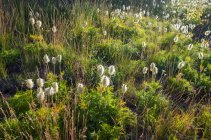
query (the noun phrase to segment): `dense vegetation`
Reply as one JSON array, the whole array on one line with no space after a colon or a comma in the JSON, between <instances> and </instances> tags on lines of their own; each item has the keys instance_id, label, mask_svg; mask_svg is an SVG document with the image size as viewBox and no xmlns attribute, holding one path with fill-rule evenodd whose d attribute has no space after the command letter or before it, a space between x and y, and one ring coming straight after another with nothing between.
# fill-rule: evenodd
<instances>
[{"instance_id":1,"label":"dense vegetation","mask_svg":"<svg viewBox=\"0 0 211 140\"><path fill-rule=\"evenodd\" d=\"M63 140L88 139L110 140L123 139L155 139L162 140L167 139L171 140L182 139L211 139L211 45L211 1L207 0L173 0L169 1L161 0L137 0L129 1L125 0L91 1L72 1L66 0L62 1L52 0L39 1L33 0L2 0L0 4L0 133L0 139L16 140L23 139L59 139Z\"/></svg>"}]
</instances>

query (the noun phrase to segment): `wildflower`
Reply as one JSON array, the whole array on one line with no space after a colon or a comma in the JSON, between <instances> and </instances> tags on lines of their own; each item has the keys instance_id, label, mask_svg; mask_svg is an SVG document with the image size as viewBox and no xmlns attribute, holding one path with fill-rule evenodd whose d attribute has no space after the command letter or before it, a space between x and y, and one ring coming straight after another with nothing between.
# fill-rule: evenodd
<instances>
[{"instance_id":1,"label":"wildflower","mask_svg":"<svg viewBox=\"0 0 211 140\"><path fill-rule=\"evenodd\" d=\"M32 79L28 79L25 81L26 83L27 88L32 89L34 87L34 83L33 83Z\"/></svg>"},{"instance_id":2,"label":"wildflower","mask_svg":"<svg viewBox=\"0 0 211 140\"><path fill-rule=\"evenodd\" d=\"M98 65L97 67L97 71L100 76L102 76L104 73L104 67L102 65Z\"/></svg>"},{"instance_id":3,"label":"wildflower","mask_svg":"<svg viewBox=\"0 0 211 140\"><path fill-rule=\"evenodd\" d=\"M29 20L32 26L33 25L35 24L35 20L32 16Z\"/></svg>"},{"instance_id":4,"label":"wildflower","mask_svg":"<svg viewBox=\"0 0 211 140\"><path fill-rule=\"evenodd\" d=\"M55 33L57 32L57 30L56 26L53 26L52 28L52 32Z\"/></svg>"},{"instance_id":5,"label":"wildflower","mask_svg":"<svg viewBox=\"0 0 211 140\"><path fill-rule=\"evenodd\" d=\"M77 88L77 92L79 93L83 93L84 87L85 86L81 83L78 83Z\"/></svg>"},{"instance_id":6,"label":"wildflower","mask_svg":"<svg viewBox=\"0 0 211 140\"><path fill-rule=\"evenodd\" d=\"M50 60L47 54L45 54L43 60L44 58L44 63L46 63L46 64L50 62Z\"/></svg>"},{"instance_id":7,"label":"wildflower","mask_svg":"<svg viewBox=\"0 0 211 140\"><path fill-rule=\"evenodd\" d=\"M150 71L154 71L153 70L156 66L156 64L154 62L150 64Z\"/></svg>"},{"instance_id":8,"label":"wildflower","mask_svg":"<svg viewBox=\"0 0 211 140\"><path fill-rule=\"evenodd\" d=\"M55 66L57 59L55 57L52 57L52 62Z\"/></svg>"},{"instance_id":9,"label":"wildflower","mask_svg":"<svg viewBox=\"0 0 211 140\"><path fill-rule=\"evenodd\" d=\"M142 74L146 74L148 70L148 68L146 67L144 67L142 72L144 73Z\"/></svg>"},{"instance_id":10,"label":"wildflower","mask_svg":"<svg viewBox=\"0 0 211 140\"><path fill-rule=\"evenodd\" d=\"M60 64L62 60L62 55L59 55L57 56L57 60Z\"/></svg>"},{"instance_id":11,"label":"wildflower","mask_svg":"<svg viewBox=\"0 0 211 140\"><path fill-rule=\"evenodd\" d=\"M105 15L108 16L109 14L108 10L107 12L106 10Z\"/></svg>"},{"instance_id":12,"label":"wildflower","mask_svg":"<svg viewBox=\"0 0 211 140\"><path fill-rule=\"evenodd\" d=\"M103 35L106 36L107 35L107 31L103 31Z\"/></svg>"},{"instance_id":13,"label":"wildflower","mask_svg":"<svg viewBox=\"0 0 211 140\"><path fill-rule=\"evenodd\" d=\"M110 78L106 76L102 76L101 79L101 84L105 87L109 86L110 84Z\"/></svg>"},{"instance_id":14,"label":"wildflower","mask_svg":"<svg viewBox=\"0 0 211 140\"><path fill-rule=\"evenodd\" d=\"M108 69L109 75L114 75L116 71L115 68L115 66L113 65L109 66Z\"/></svg>"},{"instance_id":15,"label":"wildflower","mask_svg":"<svg viewBox=\"0 0 211 140\"><path fill-rule=\"evenodd\" d=\"M146 48L146 43L144 42L142 42L142 47L145 48Z\"/></svg>"},{"instance_id":16,"label":"wildflower","mask_svg":"<svg viewBox=\"0 0 211 140\"><path fill-rule=\"evenodd\" d=\"M124 11L126 9L125 5L123 5L122 8Z\"/></svg>"},{"instance_id":17,"label":"wildflower","mask_svg":"<svg viewBox=\"0 0 211 140\"><path fill-rule=\"evenodd\" d=\"M37 91L37 96L36 96L39 101L39 102L43 102L45 97L45 94L42 88L38 88Z\"/></svg>"},{"instance_id":18,"label":"wildflower","mask_svg":"<svg viewBox=\"0 0 211 140\"><path fill-rule=\"evenodd\" d=\"M59 89L59 87L57 82L53 82L55 83L52 83L52 88L53 88L55 93L58 93Z\"/></svg>"},{"instance_id":19,"label":"wildflower","mask_svg":"<svg viewBox=\"0 0 211 140\"><path fill-rule=\"evenodd\" d=\"M200 46L202 48L206 47L205 46L205 45L204 41L203 41Z\"/></svg>"},{"instance_id":20,"label":"wildflower","mask_svg":"<svg viewBox=\"0 0 211 140\"><path fill-rule=\"evenodd\" d=\"M162 76L167 72L165 70L162 70L161 76Z\"/></svg>"},{"instance_id":21,"label":"wildflower","mask_svg":"<svg viewBox=\"0 0 211 140\"><path fill-rule=\"evenodd\" d=\"M40 78L39 77L36 81L36 83L39 88L42 88L44 85L44 81L45 83L44 79Z\"/></svg>"},{"instance_id":22,"label":"wildflower","mask_svg":"<svg viewBox=\"0 0 211 140\"><path fill-rule=\"evenodd\" d=\"M186 62L182 61L178 64L178 67L177 65L178 69L182 69L185 65L185 63Z\"/></svg>"},{"instance_id":23,"label":"wildflower","mask_svg":"<svg viewBox=\"0 0 211 140\"><path fill-rule=\"evenodd\" d=\"M128 88L127 85L123 84L122 87L122 93L126 93Z\"/></svg>"},{"instance_id":24,"label":"wildflower","mask_svg":"<svg viewBox=\"0 0 211 140\"><path fill-rule=\"evenodd\" d=\"M155 75L158 73L158 68L155 66L152 70L152 74Z\"/></svg>"},{"instance_id":25,"label":"wildflower","mask_svg":"<svg viewBox=\"0 0 211 140\"><path fill-rule=\"evenodd\" d=\"M33 12L31 10L29 13L30 18L31 17L33 16Z\"/></svg>"},{"instance_id":26,"label":"wildflower","mask_svg":"<svg viewBox=\"0 0 211 140\"><path fill-rule=\"evenodd\" d=\"M192 50L193 46L193 44L189 44L188 46L188 50Z\"/></svg>"},{"instance_id":27,"label":"wildflower","mask_svg":"<svg viewBox=\"0 0 211 140\"><path fill-rule=\"evenodd\" d=\"M205 32L205 36L208 36L211 32L211 30L210 32L209 30Z\"/></svg>"},{"instance_id":28,"label":"wildflower","mask_svg":"<svg viewBox=\"0 0 211 140\"><path fill-rule=\"evenodd\" d=\"M178 37L177 35L174 39L175 44L177 41L178 43Z\"/></svg>"},{"instance_id":29,"label":"wildflower","mask_svg":"<svg viewBox=\"0 0 211 140\"><path fill-rule=\"evenodd\" d=\"M43 23L39 20L37 20L36 23L37 28L41 28L42 24Z\"/></svg>"},{"instance_id":30,"label":"wildflower","mask_svg":"<svg viewBox=\"0 0 211 140\"><path fill-rule=\"evenodd\" d=\"M55 92L53 87L47 87L49 88L45 88L45 94L49 96L53 96L55 93Z\"/></svg>"},{"instance_id":31,"label":"wildflower","mask_svg":"<svg viewBox=\"0 0 211 140\"><path fill-rule=\"evenodd\" d=\"M209 43L207 41L204 45L205 48L208 48L209 47Z\"/></svg>"},{"instance_id":32,"label":"wildflower","mask_svg":"<svg viewBox=\"0 0 211 140\"><path fill-rule=\"evenodd\" d=\"M128 11L132 8L129 6L127 6L126 9Z\"/></svg>"},{"instance_id":33,"label":"wildflower","mask_svg":"<svg viewBox=\"0 0 211 140\"><path fill-rule=\"evenodd\" d=\"M203 59L204 56L202 52L199 52L198 54L198 58L201 59Z\"/></svg>"},{"instance_id":34,"label":"wildflower","mask_svg":"<svg viewBox=\"0 0 211 140\"><path fill-rule=\"evenodd\" d=\"M37 18L41 15L37 12L36 11L35 15Z\"/></svg>"},{"instance_id":35,"label":"wildflower","mask_svg":"<svg viewBox=\"0 0 211 140\"><path fill-rule=\"evenodd\" d=\"M97 10L97 13L101 12L100 11L99 7Z\"/></svg>"}]
</instances>

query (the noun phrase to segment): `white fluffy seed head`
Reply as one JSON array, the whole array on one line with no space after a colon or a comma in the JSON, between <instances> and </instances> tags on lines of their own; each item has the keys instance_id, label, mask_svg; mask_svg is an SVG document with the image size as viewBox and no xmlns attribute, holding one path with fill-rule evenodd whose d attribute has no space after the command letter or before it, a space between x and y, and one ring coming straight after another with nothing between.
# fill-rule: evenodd
<instances>
[{"instance_id":1,"label":"white fluffy seed head","mask_svg":"<svg viewBox=\"0 0 211 140\"><path fill-rule=\"evenodd\" d=\"M155 66L152 70L152 74L155 75L158 73L158 68L156 67Z\"/></svg>"},{"instance_id":2,"label":"white fluffy seed head","mask_svg":"<svg viewBox=\"0 0 211 140\"><path fill-rule=\"evenodd\" d=\"M182 61L178 64L178 69L182 69L185 65L185 63L186 62Z\"/></svg>"},{"instance_id":3,"label":"white fluffy seed head","mask_svg":"<svg viewBox=\"0 0 211 140\"><path fill-rule=\"evenodd\" d=\"M150 64L150 71L154 71L153 70L156 66L156 64L154 62Z\"/></svg>"},{"instance_id":4,"label":"white fluffy seed head","mask_svg":"<svg viewBox=\"0 0 211 140\"><path fill-rule=\"evenodd\" d=\"M28 79L25 81L26 83L27 88L32 89L34 86L33 80L32 79Z\"/></svg>"},{"instance_id":5,"label":"white fluffy seed head","mask_svg":"<svg viewBox=\"0 0 211 140\"><path fill-rule=\"evenodd\" d=\"M57 60L60 64L62 60L62 55L59 55L57 56Z\"/></svg>"},{"instance_id":6,"label":"white fluffy seed head","mask_svg":"<svg viewBox=\"0 0 211 140\"><path fill-rule=\"evenodd\" d=\"M188 46L188 50L192 50L193 46L193 44L189 44Z\"/></svg>"},{"instance_id":7,"label":"white fluffy seed head","mask_svg":"<svg viewBox=\"0 0 211 140\"><path fill-rule=\"evenodd\" d=\"M147 66L146 68L145 66L142 71L144 73L142 74L147 74L148 70Z\"/></svg>"},{"instance_id":8,"label":"white fluffy seed head","mask_svg":"<svg viewBox=\"0 0 211 140\"><path fill-rule=\"evenodd\" d=\"M54 57L52 57L52 63L55 65L57 61L58 60Z\"/></svg>"},{"instance_id":9,"label":"white fluffy seed head","mask_svg":"<svg viewBox=\"0 0 211 140\"><path fill-rule=\"evenodd\" d=\"M36 26L37 28L41 28L42 24L43 23L39 20L36 21Z\"/></svg>"},{"instance_id":10,"label":"white fluffy seed head","mask_svg":"<svg viewBox=\"0 0 211 140\"><path fill-rule=\"evenodd\" d=\"M198 53L198 58L201 59L205 58L204 57L204 54L201 52Z\"/></svg>"},{"instance_id":11,"label":"white fluffy seed head","mask_svg":"<svg viewBox=\"0 0 211 140\"><path fill-rule=\"evenodd\" d=\"M31 24L32 25L36 24L35 23L35 20L32 16L29 20L29 21Z\"/></svg>"},{"instance_id":12,"label":"white fluffy seed head","mask_svg":"<svg viewBox=\"0 0 211 140\"><path fill-rule=\"evenodd\" d=\"M211 32L211 30L210 32L209 30L205 32L205 36L208 36Z\"/></svg>"},{"instance_id":13,"label":"white fluffy seed head","mask_svg":"<svg viewBox=\"0 0 211 140\"><path fill-rule=\"evenodd\" d=\"M77 92L79 93L83 93L84 89L84 85L82 83L78 83L77 88Z\"/></svg>"},{"instance_id":14,"label":"white fluffy seed head","mask_svg":"<svg viewBox=\"0 0 211 140\"><path fill-rule=\"evenodd\" d=\"M59 87L57 82L53 82L55 83L52 83L52 88L53 88L55 93L58 93L59 89Z\"/></svg>"},{"instance_id":15,"label":"white fluffy seed head","mask_svg":"<svg viewBox=\"0 0 211 140\"><path fill-rule=\"evenodd\" d=\"M53 87L47 87L49 88L45 88L45 94L49 96L53 96L55 93L55 92Z\"/></svg>"},{"instance_id":16,"label":"white fluffy seed head","mask_svg":"<svg viewBox=\"0 0 211 140\"><path fill-rule=\"evenodd\" d=\"M109 12L107 11L105 13L107 17L109 14Z\"/></svg>"},{"instance_id":17,"label":"white fluffy seed head","mask_svg":"<svg viewBox=\"0 0 211 140\"><path fill-rule=\"evenodd\" d=\"M177 35L174 39L175 44L177 42L178 42L179 39Z\"/></svg>"},{"instance_id":18,"label":"white fluffy seed head","mask_svg":"<svg viewBox=\"0 0 211 140\"><path fill-rule=\"evenodd\" d=\"M123 84L122 87L122 93L126 93L128 89L127 85L125 84Z\"/></svg>"},{"instance_id":19,"label":"white fluffy seed head","mask_svg":"<svg viewBox=\"0 0 211 140\"><path fill-rule=\"evenodd\" d=\"M36 81L36 83L39 88L42 88L44 86L45 80L41 78L38 78Z\"/></svg>"},{"instance_id":20,"label":"white fluffy seed head","mask_svg":"<svg viewBox=\"0 0 211 140\"><path fill-rule=\"evenodd\" d=\"M113 65L109 66L108 69L109 75L114 75L116 71L115 68L115 66Z\"/></svg>"},{"instance_id":21,"label":"white fluffy seed head","mask_svg":"<svg viewBox=\"0 0 211 140\"><path fill-rule=\"evenodd\" d=\"M103 32L104 37L105 36L107 35L107 31L105 29Z\"/></svg>"},{"instance_id":22,"label":"white fluffy seed head","mask_svg":"<svg viewBox=\"0 0 211 140\"><path fill-rule=\"evenodd\" d=\"M102 76L101 79L101 84L105 87L109 86L110 84L110 78L106 76Z\"/></svg>"},{"instance_id":23,"label":"white fluffy seed head","mask_svg":"<svg viewBox=\"0 0 211 140\"><path fill-rule=\"evenodd\" d=\"M39 102L43 102L45 98L45 94L42 88L38 88L37 91L37 98Z\"/></svg>"},{"instance_id":24,"label":"white fluffy seed head","mask_svg":"<svg viewBox=\"0 0 211 140\"><path fill-rule=\"evenodd\" d=\"M97 68L97 72L101 77L103 75L105 70L103 66L102 65L98 65Z\"/></svg>"},{"instance_id":25,"label":"white fluffy seed head","mask_svg":"<svg viewBox=\"0 0 211 140\"><path fill-rule=\"evenodd\" d=\"M49 57L46 53L43 58L44 62L45 64L46 62L46 64L50 62L50 61Z\"/></svg>"},{"instance_id":26,"label":"white fluffy seed head","mask_svg":"<svg viewBox=\"0 0 211 140\"><path fill-rule=\"evenodd\" d=\"M146 43L144 42L142 42L142 48L146 48Z\"/></svg>"},{"instance_id":27,"label":"white fluffy seed head","mask_svg":"<svg viewBox=\"0 0 211 140\"><path fill-rule=\"evenodd\" d=\"M57 32L57 30L56 26L53 26L52 28L52 32L55 33Z\"/></svg>"}]
</instances>

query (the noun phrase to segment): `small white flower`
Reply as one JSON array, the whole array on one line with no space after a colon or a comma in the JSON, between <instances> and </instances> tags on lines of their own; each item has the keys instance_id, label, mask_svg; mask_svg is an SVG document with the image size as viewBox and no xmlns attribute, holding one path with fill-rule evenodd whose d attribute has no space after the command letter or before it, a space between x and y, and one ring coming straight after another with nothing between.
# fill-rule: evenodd
<instances>
[{"instance_id":1,"label":"small white flower","mask_svg":"<svg viewBox=\"0 0 211 140\"><path fill-rule=\"evenodd\" d=\"M43 60L44 58L44 63L46 63L46 64L50 62L50 60L47 54L45 54Z\"/></svg>"},{"instance_id":2,"label":"small white flower","mask_svg":"<svg viewBox=\"0 0 211 140\"><path fill-rule=\"evenodd\" d=\"M178 39L179 39L177 35L174 39L175 44L177 41L178 43Z\"/></svg>"},{"instance_id":3,"label":"small white flower","mask_svg":"<svg viewBox=\"0 0 211 140\"><path fill-rule=\"evenodd\" d=\"M58 93L59 89L59 87L57 82L53 82L55 83L52 83L52 88L53 88L55 93Z\"/></svg>"},{"instance_id":4,"label":"small white flower","mask_svg":"<svg viewBox=\"0 0 211 140\"><path fill-rule=\"evenodd\" d=\"M146 68L145 66L142 71L144 75L145 74L146 74L148 70L147 66Z\"/></svg>"},{"instance_id":5,"label":"small white flower","mask_svg":"<svg viewBox=\"0 0 211 140\"><path fill-rule=\"evenodd\" d=\"M178 69L182 69L185 65L185 63L186 62L182 61L178 64L178 67L177 65Z\"/></svg>"},{"instance_id":6,"label":"small white flower","mask_svg":"<svg viewBox=\"0 0 211 140\"><path fill-rule=\"evenodd\" d=\"M78 83L77 88L77 92L79 93L83 93L84 87L85 86L81 83Z\"/></svg>"},{"instance_id":7,"label":"small white flower","mask_svg":"<svg viewBox=\"0 0 211 140\"><path fill-rule=\"evenodd\" d=\"M52 28L52 32L55 33L57 32L57 30L56 26L53 26Z\"/></svg>"},{"instance_id":8,"label":"small white flower","mask_svg":"<svg viewBox=\"0 0 211 140\"><path fill-rule=\"evenodd\" d=\"M45 88L45 94L49 96L53 96L55 93L55 92L53 87L47 87L49 88Z\"/></svg>"},{"instance_id":9,"label":"small white flower","mask_svg":"<svg viewBox=\"0 0 211 140\"><path fill-rule=\"evenodd\" d=\"M42 24L43 23L39 20L37 20L36 23L37 28L41 28Z\"/></svg>"},{"instance_id":10,"label":"small white flower","mask_svg":"<svg viewBox=\"0 0 211 140\"><path fill-rule=\"evenodd\" d=\"M105 71L103 66L102 65L98 65L97 67L97 71L100 76L102 76L104 74L104 70Z\"/></svg>"},{"instance_id":11,"label":"small white flower","mask_svg":"<svg viewBox=\"0 0 211 140\"><path fill-rule=\"evenodd\" d=\"M102 76L101 79L101 84L105 87L109 86L110 84L110 78L106 76Z\"/></svg>"},{"instance_id":12,"label":"small white flower","mask_svg":"<svg viewBox=\"0 0 211 140\"><path fill-rule=\"evenodd\" d=\"M33 25L35 24L35 20L32 16L29 20L32 26Z\"/></svg>"},{"instance_id":13,"label":"small white flower","mask_svg":"<svg viewBox=\"0 0 211 140\"><path fill-rule=\"evenodd\" d=\"M37 86L41 88L44 86L45 80L41 78L38 78L36 81Z\"/></svg>"},{"instance_id":14,"label":"small white flower","mask_svg":"<svg viewBox=\"0 0 211 140\"><path fill-rule=\"evenodd\" d=\"M45 98L45 94L42 88L38 88L37 91L37 99L40 101L38 102L43 102Z\"/></svg>"},{"instance_id":15,"label":"small white flower","mask_svg":"<svg viewBox=\"0 0 211 140\"><path fill-rule=\"evenodd\" d=\"M198 58L201 59L203 59L204 56L202 52L199 52L198 54Z\"/></svg>"},{"instance_id":16,"label":"small white flower","mask_svg":"<svg viewBox=\"0 0 211 140\"><path fill-rule=\"evenodd\" d=\"M34 86L33 80L32 79L28 79L25 81L26 83L27 88L32 89Z\"/></svg>"},{"instance_id":17,"label":"small white flower","mask_svg":"<svg viewBox=\"0 0 211 140\"><path fill-rule=\"evenodd\" d=\"M128 89L127 85L125 84L123 84L122 87L122 93L126 93Z\"/></svg>"},{"instance_id":18,"label":"small white flower","mask_svg":"<svg viewBox=\"0 0 211 140\"><path fill-rule=\"evenodd\" d=\"M60 64L62 60L62 55L59 55L57 56L57 60Z\"/></svg>"},{"instance_id":19,"label":"small white flower","mask_svg":"<svg viewBox=\"0 0 211 140\"><path fill-rule=\"evenodd\" d=\"M52 57L52 63L55 65L57 61L58 60L54 57Z\"/></svg>"},{"instance_id":20,"label":"small white flower","mask_svg":"<svg viewBox=\"0 0 211 140\"><path fill-rule=\"evenodd\" d=\"M115 68L115 66L113 65L109 66L108 69L109 75L114 75L116 71Z\"/></svg>"}]
</instances>

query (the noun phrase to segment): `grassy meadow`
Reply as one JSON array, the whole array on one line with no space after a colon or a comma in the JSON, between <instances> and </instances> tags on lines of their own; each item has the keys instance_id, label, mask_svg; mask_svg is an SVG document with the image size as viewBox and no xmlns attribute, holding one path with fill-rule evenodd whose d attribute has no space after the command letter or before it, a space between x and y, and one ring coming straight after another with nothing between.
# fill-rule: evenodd
<instances>
[{"instance_id":1,"label":"grassy meadow","mask_svg":"<svg viewBox=\"0 0 211 140\"><path fill-rule=\"evenodd\" d=\"M0 140L196 140L200 139L205 140L211 140L211 0L94 0L4 0L0 0Z\"/></svg>"}]
</instances>

